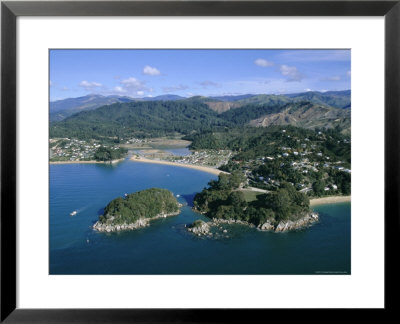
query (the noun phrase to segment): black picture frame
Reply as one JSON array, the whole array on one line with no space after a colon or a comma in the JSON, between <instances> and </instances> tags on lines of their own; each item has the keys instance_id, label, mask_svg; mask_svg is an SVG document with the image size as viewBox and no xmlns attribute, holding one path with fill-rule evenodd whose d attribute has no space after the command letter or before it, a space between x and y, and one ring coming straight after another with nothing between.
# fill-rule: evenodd
<instances>
[{"instance_id":1,"label":"black picture frame","mask_svg":"<svg viewBox=\"0 0 400 324\"><path fill-rule=\"evenodd\" d=\"M16 192L17 188L16 155L16 20L18 16L385 16L385 22L385 260L385 310L376 310L379 316L390 311L396 311L397 301L395 296L399 281L395 263L398 256L400 220L399 167L400 145L399 141L400 117L400 0L388 1L265 1L103 1L99 2L53 1L2 1L1 6L1 242L1 322L10 323L99 323L187 322L191 323L204 322L244 322L259 322L257 318L267 320L266 316L279 311L267 309L236 310L220 309L52 309L16 309L17 294L16 289Z\"/></svg>"}]
</instances>

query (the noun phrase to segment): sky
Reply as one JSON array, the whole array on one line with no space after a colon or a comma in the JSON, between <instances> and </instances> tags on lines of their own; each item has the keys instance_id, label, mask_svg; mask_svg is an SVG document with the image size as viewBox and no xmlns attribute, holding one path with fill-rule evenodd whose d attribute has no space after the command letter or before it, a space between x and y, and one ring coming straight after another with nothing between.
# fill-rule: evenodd
<instances>
[{"instance_id":1,"label":"sky","mask_svg":"<svg viewBox=\"0 0 400 324\"><path fill-rule=\"evenodd\" d=\"M186 97L198 95L209 96L252 94L282 94L312 91L334 91L351 89L351 54L350 50L203 50L79 50L50 50L50 101L93 94L126 96L135 98L152 97L168 94L174 94Z\"/></svg>"}]
</instances>

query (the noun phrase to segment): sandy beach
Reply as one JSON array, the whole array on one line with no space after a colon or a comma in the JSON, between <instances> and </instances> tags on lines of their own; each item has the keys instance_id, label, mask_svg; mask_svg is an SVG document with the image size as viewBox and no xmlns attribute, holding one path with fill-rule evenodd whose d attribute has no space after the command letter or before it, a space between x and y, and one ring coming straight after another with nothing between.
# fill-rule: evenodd
<instances>
[{"instance_id":1,"label":"sandy beach","mask_svg":"<svg viewBox=\"0 0 400 324\"><path fill-rule=\"evenodd\" d=\"M332 196L330 197L326 197L310 199L310 206L314 206L318 205L327 204L337 203L344 202L351 202L351 196Z\"/></svg>"},{"instance_id":2,"label":"sandy beach","mask_svg":"<svg viewBox=\"0 0 400 324\"><path fill-rule=\"evenodd\" d=\"M214 168L208 167L189 164L185 164L181 163L167 161L155 160L147 159L142 157L138 157L134 156L129 160L136 162L148 163L159 164L183 167L199 170L205 172L211 173L217 175L221 173L227 173L220 170Z\"/></svg>"}]
</instances>

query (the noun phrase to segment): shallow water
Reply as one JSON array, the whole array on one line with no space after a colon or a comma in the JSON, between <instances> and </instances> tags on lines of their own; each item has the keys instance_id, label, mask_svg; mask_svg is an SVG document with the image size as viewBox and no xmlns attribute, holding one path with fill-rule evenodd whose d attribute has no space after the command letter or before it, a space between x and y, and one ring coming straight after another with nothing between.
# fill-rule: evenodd
<instances>
[{"instance_id":1,"label":"shallow water","mask_svg":"<svg viewBox=\"0 0 400 324\"><path fill-rule=\"evenodd\" d=\"M175 148L164 148L163 150L171 153L176 156L184 156L191 155L192 153L189 149L188 147L179 147Z\"/></svg>"}]
</instances>

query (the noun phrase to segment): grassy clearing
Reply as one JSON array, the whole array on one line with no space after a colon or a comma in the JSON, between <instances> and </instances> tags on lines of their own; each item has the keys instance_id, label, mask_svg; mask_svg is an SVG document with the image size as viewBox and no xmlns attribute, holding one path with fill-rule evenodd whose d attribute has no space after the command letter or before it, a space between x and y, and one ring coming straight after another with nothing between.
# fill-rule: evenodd
<instances>
[{"instance_id":1,"label":"grassy clearing","mask_svg":"<svg viewBox=\"0 0 400 324\"><path fill-rule=\"evenodd\" d=\"M257 192L245 190L242 190L242 191L247 202L251 202L257 199L256 197L259 195L264 194L261 192Z\"/></svg>"}]
</instances>

